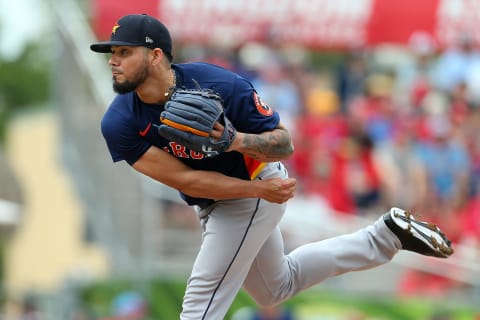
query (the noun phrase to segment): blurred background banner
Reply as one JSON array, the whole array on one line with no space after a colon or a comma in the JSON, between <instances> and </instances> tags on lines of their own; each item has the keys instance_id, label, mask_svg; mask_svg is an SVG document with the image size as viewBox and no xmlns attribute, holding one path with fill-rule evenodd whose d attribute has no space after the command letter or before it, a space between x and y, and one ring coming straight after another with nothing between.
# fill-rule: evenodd
<instances>
[{"instance_id":1,"label":"blurred background banner","mask_svg":"<svg viewBox=\"0 0 480 320\"><path fill-rule=\"evenodd\" d=\"M441 46L448 46L458 40L458 36L464 33L474 32L480 10L480 2L467 0L386 0L339 0L335 1L323 0L298 1L294 0L235 1L221 0L216 1L204 0L191 1L185 0L161 0L140 2L133 0L119 1L111 0L93 0L92 16L95 32L99 38L104 39L109 37L113 26L118 18L127 13L146 13L159 17L171 30L175 38L191 42L208 43L227 38L231 46L247 41L261 41L273 35L279 40L312 48L347 48L360 45L376 45L382 43L406 44L413 31L422 30L432 35Z\"/></svg>"}]
</instances>

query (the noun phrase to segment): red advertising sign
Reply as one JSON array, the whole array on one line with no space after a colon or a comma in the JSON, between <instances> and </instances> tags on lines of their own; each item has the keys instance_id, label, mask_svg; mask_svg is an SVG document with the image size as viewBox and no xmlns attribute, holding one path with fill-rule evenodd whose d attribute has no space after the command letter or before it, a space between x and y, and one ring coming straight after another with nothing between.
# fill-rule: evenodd
<instances>
[{"instance_id":1,"label":"red advertising sign","mask_svg":"<svg viewBox=\"0 0 480 320\"><path fill-rule=\"evenodd\" d=\"M242 1L220 0L151 0L147 1L129 0L93 0L93 24L95 32L100 39L109 38L112 27L120 16L131 13L146 13L157 17L166 24L175 39L199 43L220 43L224 45L233 45L252 40L262 41L271 36L280 41L321 48L338 47L349 47L361 44L374 45L380 43L406 43L413 32L421 30L432 35L443 45L453 43L463 32L471 32L475 38L475 23L480 17L480 1L476 0L299 0L252 0Z\"/></svg>"},{"instance_id":2,"label":"red advertising sign","mask_svg":"<svg viewBox=\"0 0 480 320\"><path fill-rule=\"evenodd\" d=\"M416 31L422 31L430 33L433 37L434 33L436 20L436 9L440 0L406 0L394 1L376 0L372 8L372 14L366 34L368 35L367 43L376 44L385 42L394 43L407 43L410 36Z\"/></svg>"},{"instance_id":3,"label":"red advertising sign","mask_svg":"<svg viewBox=\"0 0 480 320\"><path fill-rule=\"evenodd\" d=\"M141 1L135 0L91 0L92 8L92 26L99 40L105 40L109 38L113 27L118 19L124 15L134 13L145 13L154 16L158 16L158 1L156 0Z\"/></svg>"},{"instance_id":4,"label":"red advertising sign","mask_svg":"<svg viewBox=\"0 0 480 320\"><path fill-rule=\"evenodd\" d=\"M189 41L216 42L243 42L249 40L261 40L273 35L280 41L303 44L309 46L340 46L346 43L362 43L366 38L365 30L371 14L372 0L266 0L233 1L227 0L208 1L168 0L161 0L159 8L159 16L171 29L175 35Z\"/></svg>"}]
</instances>

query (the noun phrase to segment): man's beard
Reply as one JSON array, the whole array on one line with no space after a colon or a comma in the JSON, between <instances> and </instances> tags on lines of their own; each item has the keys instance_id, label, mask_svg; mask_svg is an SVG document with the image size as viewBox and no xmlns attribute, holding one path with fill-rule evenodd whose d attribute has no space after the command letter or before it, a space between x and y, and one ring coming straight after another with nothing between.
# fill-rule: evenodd
<instances>
[{"instance_id":1,"label":"man's beard","mask_svg":"<svg viewBox=\"0 0 480 320\"><path fill-rule=\"evenodd\" d=\"M149 74L149 69L144 65L142 69L139 70L132 80L127 80L122 83L116 81L114 76L113 81L113 89L116 93L123 94L136 90L139 85L140 85L148 78Z\"/></svg>"}]
</instances>

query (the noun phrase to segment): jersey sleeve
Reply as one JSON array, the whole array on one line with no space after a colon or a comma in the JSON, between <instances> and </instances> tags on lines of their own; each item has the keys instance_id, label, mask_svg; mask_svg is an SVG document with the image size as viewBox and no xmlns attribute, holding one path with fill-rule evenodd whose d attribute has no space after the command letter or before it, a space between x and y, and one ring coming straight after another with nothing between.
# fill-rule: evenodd
<instances>
[{"instance_id":1,"label":"jersey sleeve","mask_svg":"<svg viewBox=\"0 0 480 320\"><path fill-rule=\"evenodd\" d=\"M239 78L235 81L234 92L229 99L225 101L225 111L227 116L232 122L237 130L247 133L259 133L272 130L276 128L280 121L280 117L278 113L271 108L268 104L263 101L250 82L242 78Z\"/></svg>"},{"instance_id":2,"label":"jersey sleeve","mask_svg":"<svg viewBox=\"0 0 480 320\"><path fill-rule=\"evenodd\" d=\"M129 115L118 111L114 106L115 101L105 114L101 122L101 131L105 140L113 161L116 162L123 160L132 165L144 154L151 145L149 142L139 136L138 130L131 124L134 123L128 119Z\"/></svg>"}]
</instances>

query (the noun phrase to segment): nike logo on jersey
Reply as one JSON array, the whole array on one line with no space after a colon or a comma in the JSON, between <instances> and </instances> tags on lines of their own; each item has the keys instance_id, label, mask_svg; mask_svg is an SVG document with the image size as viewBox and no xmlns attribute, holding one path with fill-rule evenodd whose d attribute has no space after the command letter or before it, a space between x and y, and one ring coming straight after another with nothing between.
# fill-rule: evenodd
<instances>
[{"instance_id":1,"label":"nike logo on jersey","mask_svg":"<svg viewBox=\"0 0 480 320\"><path fill-rule=\"evenodd\" d=\"M151 121L144 130L140 130L139 132L140 136L145 137L150 129L152 125Z\"/></svg>"}]
</instances>

